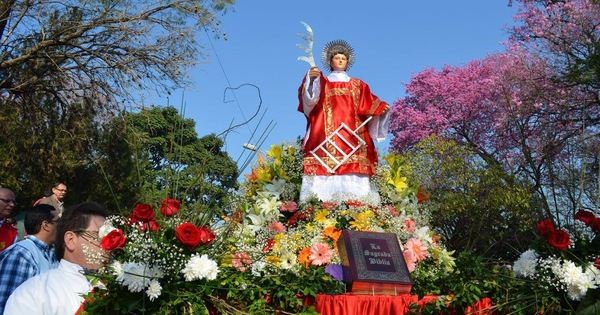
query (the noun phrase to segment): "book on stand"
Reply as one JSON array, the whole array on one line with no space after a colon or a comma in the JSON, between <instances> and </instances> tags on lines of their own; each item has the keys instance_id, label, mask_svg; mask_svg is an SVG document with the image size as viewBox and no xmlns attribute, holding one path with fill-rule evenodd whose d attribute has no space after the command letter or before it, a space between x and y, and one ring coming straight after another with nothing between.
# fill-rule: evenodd
<instances>
[{"instance_id":1,"label":"book on stand","mask_svg":"<svg viewBox=\"0 0 600 315\"><path fill-rule=\"evenodd\" d=\"M347 286L347 291L357 294L366 294L373 295L377 294L394 295L407 294L411 292L413 282L411 278L396 234L392 233L370 232L343 230L341 236L338 240L338 248L340 256L344 280Z\"/></svg>"}]
</instances>

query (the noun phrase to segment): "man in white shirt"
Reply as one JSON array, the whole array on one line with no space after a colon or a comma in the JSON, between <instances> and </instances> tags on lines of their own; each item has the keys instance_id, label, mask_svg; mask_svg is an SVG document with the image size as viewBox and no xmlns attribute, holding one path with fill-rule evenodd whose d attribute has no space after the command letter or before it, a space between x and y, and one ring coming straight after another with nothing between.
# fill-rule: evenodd
<instances>
[{"instance_id":1,"label":"man in white shirt","mask_svg":"<svg viewBox=\"0 0 600 315\"><path fill-rule=\"evenodd\" d=\"M57 240L55 244L56 257L60 259L59 267L29 279L22 284L10 295L4 311L4 315L68 315L75 314L80 308L84 300L82 296L92 291L92 286L86 277L86 270L96 270L103 266L107 263L107 253L103 251L98 238L99 229L103 226L108 213L106 209L95 203L84 203L66 210L59 221L57 228Z\"/></svg>"}]
</instances>

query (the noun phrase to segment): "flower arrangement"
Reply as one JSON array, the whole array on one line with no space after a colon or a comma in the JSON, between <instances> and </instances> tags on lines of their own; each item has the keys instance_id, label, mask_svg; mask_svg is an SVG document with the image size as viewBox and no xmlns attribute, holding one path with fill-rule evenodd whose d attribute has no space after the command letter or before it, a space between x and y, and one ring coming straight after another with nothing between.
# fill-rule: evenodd
<instances>
[{"instance_id":1,"label":"flower arrangement","mask_svg":"<svg viewBox=\"0 0 600 315\"><path fill-rule=\"evenodd\" d=\"M239 198L230 217L226 218L230 224L229 235L235 235L236 241L230 244L229 254L232 258L232 265L244 271L250 270L267 273L279 270L299 274L308 267L323 267L336 278L340 279L336 272L340 259L337 249L337 241L343 229L395 233L404 249L403 254L410 272L419 276L425 282L427 277L449 272L454 268L454 259L440 242L439 238L428 226L427 211L421 204L429 197L417 185L408 183L407 178L402 175L402 162L398 156L391 154L384 158L387 163L379 165L376 180L383 203L375 203L368 199L358 200L343 195L334 200L323 202L314 198L301 204L296 201L302 175L302 159L299 143L285 144L272 146L266 152L266 158L259 154L258 163L238 194Z\"/></svg>"},{"instance_id":2,"label":"flower arrangement","mask_svg":"<svg viewBox=\"0 0 600 315\"><path fill-rule=\"evenodd\" d=\"M424 283L431 277L437 277L454 269L454 259L428 225L427 211L422 204L428 197L418 186L402 176L403 162L395 155L385 156L386 163L380 166L375 179L381 195L381 203L341 196L337 199L323 202L314 198L303 203L297 202L302 174L302 154L298 143L271 146L264 157L259 153L257 164L239 190L231 194L232 203L226 217L209 220L207 216L188 210L182 211L178 199L165 199L161 205L137 204L129 216L115 216L108 218L100 233L102 247L110 253L110 264L95 275L104 285L88 295L83 310L84 314L207 314L211 313L226 314L314 314L314 299L318 293L342 294L345 290L341 277L337 242L343 229L395 233L403 247L403 254L415 283Z\"/></svg>"},{"instance_id":3,"label":"flower arrangement","mask_svg":"<svg viewBox=\"0 0 600 315\"><path fill-rule=\"evenodd\" d=\"M548 219L541 221L538 225L539 242L533 244L533 247L522 253L512 266L513 274L518 278L527 280L528 290L539 292L548 292L551 297L545 301L546 305L541 305L540 309L559 311L566 311L579 305L581 309L595 305L596 309L600 309L599 293L600 289L600 255L598 251L600 247L600 218L596 217L591 211L579 210L575 215L575 222L570 233L563 229L556 228L552 221Z\"/></svg>"},{"instance_id":4,"label":"flower arrangement","mask_svg":"<svg viewBox=\"0 0 600 315\"><path fill-rule=\"evenodd\" d=\"M173 199L165 199L160 208L160 213L156 213L150 204L137 204L128 217L114 216L109 217L99 231L100 244L109 255L109 264L95 273L89 275L97 278L99 287L87 296L81 314L104 314L108 313L123 314L156 314L162 309L178 309L206 313L210 304L206 297L212 293L212 286L220 271L217 262L212 257L217 254L211 251L211 245L215 239L215 233L205 225L198 225L192 222L190 217L183 217L179 211L180 201ZM106 257L88 257L88 259L106 259Z\"/></svg>"}]
</instances>

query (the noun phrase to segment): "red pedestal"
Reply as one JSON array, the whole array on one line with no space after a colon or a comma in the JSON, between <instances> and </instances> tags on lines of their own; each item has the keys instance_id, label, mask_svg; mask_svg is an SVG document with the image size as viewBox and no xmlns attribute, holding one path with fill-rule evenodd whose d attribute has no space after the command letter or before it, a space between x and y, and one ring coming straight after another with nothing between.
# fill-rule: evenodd
<instances>
[{"instance_id":1,"label":"red pedestal","mask_svg":"<svg viewBox=\"0 0 600 315\"><path fill-rule=\"evenodd\" d=\"M419 302L418 296L414 295L406 294L396 296L382 295L355 295L351 294L337 295L318 294L316 300L316 311L323 315L403 315L408 312L410 304L415 302ZM426 296L420 302L426 302L435 299L435 296Z\"/></svg>"}]
</instances>

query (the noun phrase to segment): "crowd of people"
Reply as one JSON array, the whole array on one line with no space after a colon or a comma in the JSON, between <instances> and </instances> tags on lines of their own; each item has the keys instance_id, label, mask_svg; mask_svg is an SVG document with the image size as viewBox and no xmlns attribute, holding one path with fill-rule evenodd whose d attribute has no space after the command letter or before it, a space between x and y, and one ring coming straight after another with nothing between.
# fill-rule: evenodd
<instances>
[{"instance_id":1,"label":"crowd of people","mask_svg":"<svg viewBox=\"0 0 600 315\"><path fill-rule=\"evenodd\" d=\"M67 192L67 186L63 183L55 183L46 196L35 201L32 206L25 210L22 220L15 222L12 215L16 205L16 195L12 190L0 187L0 314L13 315L51 315L76 314L84 301L83 296L91 291L96 283L88 279L89 271L98 269L107 263L108 254L102 250L98 234L109 213L105 208L96 203L81 203L68 207L64 207L64 198Z\"/></svg>"}]
</instances>

